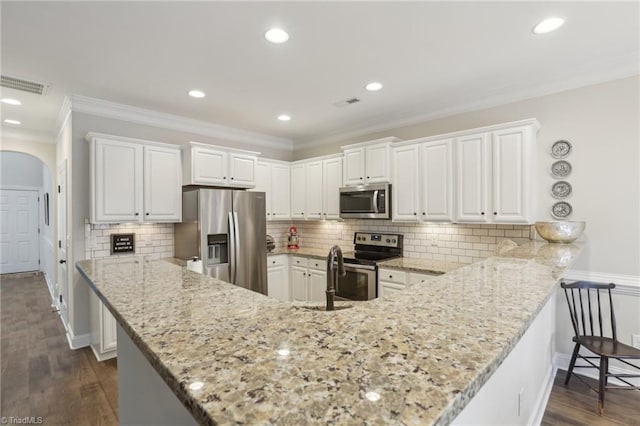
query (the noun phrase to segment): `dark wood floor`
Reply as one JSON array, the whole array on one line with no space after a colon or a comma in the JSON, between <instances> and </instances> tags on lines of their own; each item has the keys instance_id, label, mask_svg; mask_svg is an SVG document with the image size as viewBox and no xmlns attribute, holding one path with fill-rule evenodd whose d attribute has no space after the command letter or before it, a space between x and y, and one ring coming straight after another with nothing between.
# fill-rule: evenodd
<instances>
[{"instance_id":1,"label":"dark wood floor","mask_svg":"<svg viewBox=\"0 0 640 426\"><path fill-rule=\"evenodd\" d=\"M116 360L98 363L90 349L70 350L58 314L52 311L49 294L41 275L18 278L2 278L0 282L1 339L0 416L7 417L41 416L45 425L117 425L117 369ZM559 371L542 421L542 425L640 425L640 391L608 391L606 397L605 413L603 417L597 415L596 394L578 380L573 379L568 387L563 386L564 372Z\"/></svg>"}]
</instances>

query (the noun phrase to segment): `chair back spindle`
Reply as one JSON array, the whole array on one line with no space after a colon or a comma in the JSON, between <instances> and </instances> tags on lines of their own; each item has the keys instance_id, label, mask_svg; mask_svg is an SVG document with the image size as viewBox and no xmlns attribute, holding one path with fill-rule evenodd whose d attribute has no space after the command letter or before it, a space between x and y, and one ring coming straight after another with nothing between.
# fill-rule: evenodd
<instances>
[{"instance_id":1,"label":"chair back spindle","mask_svg":"<svg viewBox=\"0 0 640 426\"><path fill-rule=\"evenodd\" d=\"M561 283L565 294L573 328L576 336L596 336L596 332L599 332L599 337L605 337L605 331L608 331L606 325L610 325L611 337L616 340L616 326L611 294L611 288L615 288L615 284L601 284L580 281L569 284ZM605 312L608 308L610 315L610 324L605 324L603 317L603 309ZM608 298L601 297L600 292L606 290L608 294ZM606 306L608 299L608 306Z\"/></svg>"}]
</instances>

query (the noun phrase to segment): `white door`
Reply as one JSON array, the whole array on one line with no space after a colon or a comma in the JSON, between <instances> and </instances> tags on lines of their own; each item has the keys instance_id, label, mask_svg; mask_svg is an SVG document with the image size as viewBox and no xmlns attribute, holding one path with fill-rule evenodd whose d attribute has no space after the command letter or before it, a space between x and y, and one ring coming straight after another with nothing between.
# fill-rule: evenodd
<instances>
[{"instance_id":1,"label":"white door","mask_svg":"<svg viewBox=\"0 0 640 426\"><path fill-rule=\"evenodd\" d=\"M39 270L39 209L38 192L34 190L25 191L21 190L9 190L1 189L0 194L0 273L4 274Z\"/></svg>"},{"instance_id":2,"label":"white door","mask_svg":"<svg viewBox=\"0 0 640 426\"><path fill-rule=\"evenodd\" d=\"M272 212L272 204L273 194L271 190L271 168L270 164L261 162L257 162L255 168L255 186L251 191L261 192L265 192L266 196L265 198L266 212L266 216L267 220L271 220Z\"/></svg>"},{"instance_id":3,"label":"white door","mask_svg":"<svg viewBox=\"0 0 640 426\"><path fill-rule=\"evenodd\" d=\"M58 257L57 272L57 291L58 297L57 303L64 325L68 324L68 296L69 292L67 262L68 241L67 232L67 199L66 195L67 189L67 165L66 160L58 167L57 184L58 182L57 215Z\"/></svg>"},{"instance_id":4,"label":"white door","mask_svg":"<svg viewBox=\"0 0 640 426\"><path fill-rule=\"evenodd\" d=\"M430 142L421 146L421 185L420 192L421 204L420 219L426 221L450 221L453 216L452 208L453 178L452 140L446 140L444 141Z\"/></svg>"},{"instance_id":5,"label":"white door","mask_svg":"<svg viewBox=\"0 0 640 426\"><path fill-rule=\"evenodd\" d=\"M492 147L493 159L493 222L522 223L530 223L530 200L532 196L527 189L529 185L529 174L528 165L532 156L528 149L528 134L530 127L520 127L496 131L493 135L493 143Z\"/></svg>"},{"instance_id":6,"label":"white door","mask_svg":"<svg viewBox=\"0 0 640 426\"><path fill-rule=\"evenodd\" d=\"M340 204L339 206L340 197L339 190L342 185L342 175L343 169L342 162L342 158L331 159L323 160L323 192L324 196L323 203L323 217L326 219L340 219Z\"/></svg>"},{"instance_id":7,"label":"white door","mask_svg":"<svg viewBox=\"0 0 640 426\"><path fill-rule=\"evenodd\" d=\"M292 266L291 269L292 293L293 301L301 301L303 302L308 300L307 287L307 268L302 267Z\"/></svg>"},{"instance_id":8,"label":"white door","mask_svg":"<svg viewBox=\"0 0 640 426\"><path fill-rule=\"evenodd\" d=\"M305 219L306 184L305 164L297 164L291 166L291 217L294 219Z\"/></svg>"},{"instance_id":9,"label":"white door","mask_svg":"<svg viewBox=\"0 0 640 426\"><path fill-rule=\"evenodd\" d=\"M365 183L364 179L365 175L365 152L364 148L355 148L351 149L344 150L344 186L361 185Z\"/></svg>"},{"instance_id":10,"label":"white door","mask_svg":"<svg viewBox=\"0 0 640 426\"><path fill-rule=\"evenodd\" d=\"M267 268L268 288L268 296L284 301L289 301L288 281L286 274L285 266L281 265L271 266Z\"/></svg>"},{"instance_id":11,"label":"white door","mask_svg":"<svg viewBox=\"0 0 640 426\"><path fill-rule=\"evenodd\" d=\"M217 150L198 147L194 147L192 151L192 175L193 184L214 185L227 185L227 166L228 158L226 152Z\"/></svg>"},{"instance_id":12,"label":"white door","mask_svg":"<svg viewBox=\"0 0 640 426\"><path fill-rule=\"evenodd\" d=\"M456 220L460 222L486 222L490 219L487 210L487 198L489 161L488 154L488 137L485 133L465 136L457 139L456 148L456 168L457 172L456 187L457 198L456 209Z\"/></svg>"},{"instance_id":13,"label":"white door","mask_svg":"<svg viewBox=\"0 0 640 426\"><path fill-rule=\"evenodd\" d=\"M323 270L319 270L309 269L309 278L308 283L309 291L309 301L316 302L321 302L326 301L326 284L327 272Z\"/></svg>"},{"instance_id":14,"label":"white door","mask_svg":"<svg viewBox=\"0 0 640 426\"><path fill-rule=\"evenodd\" d=\"M255 186L255 181L256 177L255 175L256 157L240 154L231 153L229 156L229 179L228 184L232 186L246 188L251 188Z\"/></svg>"},{"instance_id":15,"label":"white door","mask_svg":"<svg viewBox=\"0 0 640 426\"><path fill-rule=\"evenodd\" d=\"M291 218L291 208L290 206L291 200L290 196L291 192L291 183L290 169L288 165L272 164L271 167L271 192L272 196L271 205L272 214L271 216L272 220L286 220Z\"/></svg>"},{"instance_id":16,"label":"white door","mask_svg":"<svg viewBox=\"0 0 640 426\"><path fill-rule=\"evenodd\" d=\"M322 177L323 168L322 161L315 161L306 163L306 189L305 194L306 200L305 204L306 210L306 215L307 219L322 219L323 204L323 175Z\"/></svg>"},{"instance_id":17,"label":"white door","mask_svg":"<svg viewBox=\"0 0 640 426\"><path fill-rule=\"evenodd\" d=\"M366 183L373 183L390 182L390 172L389 168L390 158L390 148L388 144L382 144L380 145L375 145L366 147L366 155L365 153L366 164L365 168L366 174Z\"/></svg>"},{"instance_id":18,"label":"white door","mask_svg":"<svg viewBox=\"0 0 640 426\"><path fill-rule=\"evenodd\" d=\"M416 145L393 148L393 168L394 172L393 181L393 192L392 202L393 206L392 211L394 221L417 221L418 203L419 194L418 189L419 184L418 177L419 147Z\"/></svg>"},{"instance_id":19,"label":"white door","mask_svg":"<svg viewBox=\"0 0 640 426\"><path fill-rule=\"evenodd\" d=\"M93 148L95 175L94 202L94 222L138 222L142 214L143 149L141 145L118 141L112 141L104 139L97 139Z\"/></svg>"},{"instance_id":20,"label":"white door","mask_svg":"<svg viewBox=\"0 0 640 426\"><path fill-rule=\"evenodd\" d=\"M157 221L180 222L182 217L182 180L180 150L161 147L145 146L144 151L144 221L159 222Z\"/></svg>"}]
</instances>

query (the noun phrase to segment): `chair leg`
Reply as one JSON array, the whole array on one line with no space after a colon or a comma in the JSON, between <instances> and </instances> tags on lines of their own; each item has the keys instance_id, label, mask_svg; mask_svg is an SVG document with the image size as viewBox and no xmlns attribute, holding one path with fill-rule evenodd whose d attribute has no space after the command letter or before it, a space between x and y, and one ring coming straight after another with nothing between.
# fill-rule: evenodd
<instances>
[{"instance_id":1,"label":"chair leg","mask_svg":"<svg viewBox=\"0 0 640 426\"><path fill-rule=\"evenodd\" d=\"M605 386L607 376L606 375L608 371L608 358L605 356L601 356L600 359L599 374L599 383L598 406L598 411L600 416L602 416L604 412Z\"/></svg>"},{"instance_id":2,"label":"chair leg","mask_svg":"<svg viewBox=\"0 0 640 426\"><path fill-rule=\"evenodd\" d=\"M579 351L580 347L580 343L576 343L576 344L573 351L568 370L565 380L564 385L568 385L570 379L574 368Z\"/></svg>"}]
</instances>

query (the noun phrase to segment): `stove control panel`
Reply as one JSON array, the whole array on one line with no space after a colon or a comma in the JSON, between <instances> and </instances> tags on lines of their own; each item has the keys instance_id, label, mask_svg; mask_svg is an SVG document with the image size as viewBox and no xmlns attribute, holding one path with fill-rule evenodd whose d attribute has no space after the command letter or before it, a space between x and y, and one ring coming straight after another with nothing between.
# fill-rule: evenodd
<instances>
[{"instance_id":1,"label":"stove control panel","mask_svg":"<svg viewBox=\"0 0 640 426\"><path fill-rule=\"evenodd\" d=\"M401 248L402 246L403 235L399 234L388 234L374 233L356 232L354 235L354 244L359 245L366 245L386 247Z\"/></svg>"}]
</instances>

